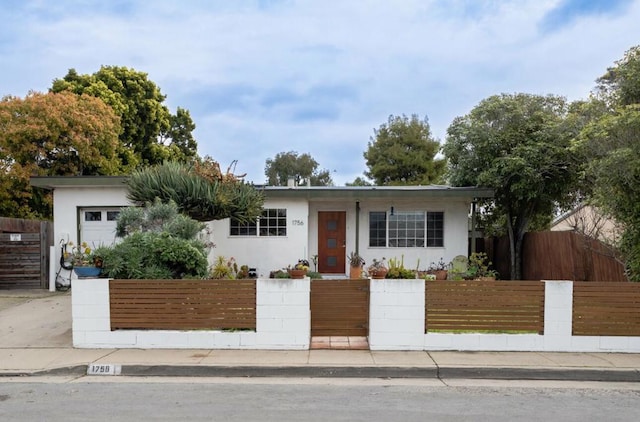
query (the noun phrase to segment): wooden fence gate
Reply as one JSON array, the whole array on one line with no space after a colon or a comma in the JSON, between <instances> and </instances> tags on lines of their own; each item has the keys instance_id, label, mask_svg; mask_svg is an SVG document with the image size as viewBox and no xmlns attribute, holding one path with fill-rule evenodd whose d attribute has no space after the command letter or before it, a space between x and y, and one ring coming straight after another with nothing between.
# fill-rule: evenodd
<instances>
[{"instance_id":1,"label":"wooden fence gate","mask_svg":"<svg viewBox=\"0 0 640 422\"><path fill-rule=\"evenodd\" d=\"M311 296L310 300L311 310L311 336L368 336L369 308L369 279L319 279L311 281Z\"/></svg>"},{"instance_id":2,"label":"wooden fence gate","mask_svg":"<svg viewBox=\"0 0 640 422\"><path fill-rule=\"evenodd\" d=\"M48 288L49 256L49 248L52 243L53 230L51 222L8 218L0 217L0 289L17 289Z\"/></svg>"}]
</instances>

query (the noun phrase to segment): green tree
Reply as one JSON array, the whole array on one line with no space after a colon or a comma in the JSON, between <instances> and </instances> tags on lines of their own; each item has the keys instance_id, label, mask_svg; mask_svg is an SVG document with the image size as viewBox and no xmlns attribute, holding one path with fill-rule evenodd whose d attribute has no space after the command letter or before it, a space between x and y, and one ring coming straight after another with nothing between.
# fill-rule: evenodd
<instances>
[{"instance_id":1,"label":"green tree","mask_svg":"<svg viewBox=\"0 0 640 422\"><path fill-rule=\"evenodd\" d=\"M306 153L300 155L294 151L278 153L273 159L266 159L265 174L267 178L267 183L272 186L286 186L288 182L289 177L293 177L296 184L302 184L309 180L312 186L332 186L333 182L329 171L325 169L321 170L318 169L319 165L317 161L312 158L310 154Z\"/></svg>"},{"instance_id":2,"label":"green tree","mask_svg":"<svg viewBox=\"0 0 640 422\"><path fill-rule=\"evenodd\" d=\"M541 96L525 94L491 96L480 102L468 115L456 118L448 129L447 140L443 148L449 164L448 176L452 186L476 186L493 188L496 196L492 202L483 204L490 224L503 224L510 241L511 263L511 279L520 279L522 264L522 243L524 235L534 221L550 217L558 207L566 207L572 202L579 170L579 161L571 149L572 130L567 125L567 106L563 98L555 96Z\"/></svg>"},{"instance_id":3,"label":"green tree","mask_svg":"<svg viewBox=\"0 0 640 422\"><path fill-rule=\"evenodd\" d=\"M67 93L50 93L46 94L31 92L23 99L16 97L5 97L0 102L0 196L0 215L22 218L49 218L51 214L51 193L31 188L29 181L31 176L102 175L120 174L127 170L118 157L118 134L120 130L119 120L111 108L101 100L92 96Z\"/></svg>"},{"instance_id":4,"label":"green tree","mask_svg":"<svg viewBox=\"0 0 640 422\"><path fill-rule=\"evenodd\" d=\"M192 134L196 127L191 118L189 111L178 107L175 115L170 116L170 128L162 134L162 143L170 148L170 157L171 161L187 162L191 161L197 157L197 143Z\"/></svg>"},{"instance_id":5,"label":"green tree","mask_svg":"<svg viewBox=\"0 0 640 422\"><path fill-rule=\"evenodd\" d=\"M615 66L608 68L606 73L597 80L598 84L596 92L609 107L607 111L593 117L575 140L575 148L589 163L585 175L586 185L591 187L591 199L598 208L612 217L622 226L623 232L619 246L625 263L629 280L640 281L640 129L640 46L635 46L625 53L624 58L616 62Z\"/></svg>"},{"instance_id":6,"label":"green tree","mask_svg":"<svg viewBox=\"0 0 640 422\"><path fill-rule=\"evenodd\" d=\"M364 155L369 171L364 174L378 185L427 185L441 182L445 167L445 160L435 158L440 148L439 142L432 137L427 118L421 121L418 115L412 115L410 119L406 115L398 116L390 115L387 122L374 131L374 137L371 137Z\"/></svg>"},{"instance_id":7,"label":"green tree","mask_svg":"<svg viewBox=\"0 0 640 422\"><path fill-rule=\"evenodd\" d=\"M615 66L609 67L604 75L597 79L597 92L615 107L636 104L640 104L640 46L634 46L626 52L624 57L615 63Z\"/></svg>"},{"instance_id":8,"label":"green tree","mask_svg":"<svg viewBox=\"0 0 640 422\"><path fill-rule=\"evenodd\" d=\"M353 182L348 182L347 181L346 186L370 186L373 184L367 180L359 176L355 178Z\"/></svg>"},{"instance_id":9,"label":"green tree","mask_svg":"<svg viewBox=\"0 0 640 422\"><path fill-rule=\"evenodd\" d=\"M261 191L232 174L229 170L225 173L221 172L218 163L207 157L192 164L172 162L145 168L132 173L127 179L128 197L133 203L140 205L154 202L157 198L164 203L175 202L181 212L198 221L203 222L228 218L232 218L245 222L253 221L261 215L264 198Z\"/></svg>"},{"instance_id":10,"label":"green tree","mask_svg":"<svg viewBox=\"0 0 640 422\"><path fill-rule=\"evenodd\" d=\"M139 161L142 165L152 165L174 158L171 150L172 142L176 142L176 147L186 156L195 156L196 146L190 132L195 127L188 113L181 109L176 116L172 116L168 109L163 103L165 99L158 86L148 78L146 73L119 66L102 66L100 70L91 75L80 75L73 68L61 79L54 80L51 91L56 92L68 91L78 94L87 94L101 98L107 104L112 107L121 120L122 130L120 140L123 148L122 153L133 150L133 154L122 156L124 162L134 165ZM163 133L166 141L170 139L169 146L161 142Z\"/></svg>"}]
</instances>

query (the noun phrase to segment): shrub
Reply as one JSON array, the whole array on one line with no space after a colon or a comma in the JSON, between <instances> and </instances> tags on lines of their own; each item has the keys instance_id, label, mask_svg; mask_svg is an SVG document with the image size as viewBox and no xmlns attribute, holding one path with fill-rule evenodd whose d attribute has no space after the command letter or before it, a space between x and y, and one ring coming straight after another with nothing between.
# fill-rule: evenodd
<instances>
[{"instance_id":1,"label":"shrub","mask_svg":"<svg viewBox=\"0 0 640 422\"><path fill-rule=\"evenodd\" d=\"M118 218L118 233L124 236L122 241L112 246L99 248L93 253L103 258L103 273L111 278L136 279L204 278L208 272L207 249L203 241L197 238L204 225L178 213L176 204L163 204L157 201L143 209L132 207L123 209Z\"/></svg>"}]
</instances>

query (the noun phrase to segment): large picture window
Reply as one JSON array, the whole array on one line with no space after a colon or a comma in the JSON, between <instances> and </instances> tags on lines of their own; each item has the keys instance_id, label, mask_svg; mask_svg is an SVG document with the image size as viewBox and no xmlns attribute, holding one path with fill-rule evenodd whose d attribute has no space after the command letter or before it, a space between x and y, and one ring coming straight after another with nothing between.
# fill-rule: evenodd
<instances>
[{"instance_id":1,"label":"large picture window","mask_svg":"<svg viewBox=\"0 0 640 422\"><path fill-rule=\"evenodd\" d=\"M286 209L276 208L272 209L263 209L261 215L256 222L242 223L235 219L231 219L230 224L230 236L258 236L262 237L279 236L287 236L286 225Z\"/></svg>"},{"instance_id":2,"label":"large picture window","mask_svg":"<svg viewBox=\"0 0 640 422\"><path fill-rule=\"evenodd\" d=\"M378 211L369 212L369 247L444 247L444 213L427 211L397 211L392 214Z\"/></svg>"}]
</instances>

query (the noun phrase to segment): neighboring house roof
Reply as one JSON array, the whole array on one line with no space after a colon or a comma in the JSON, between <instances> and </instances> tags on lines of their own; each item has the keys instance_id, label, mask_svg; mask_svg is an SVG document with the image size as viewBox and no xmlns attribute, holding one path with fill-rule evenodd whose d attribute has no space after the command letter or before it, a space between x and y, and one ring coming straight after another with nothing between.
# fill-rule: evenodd
<instances>
[{"instance_id":1,"label":"neighboring house roof","mask_svg":"<svg viewBox=\"0 0 640 422\"><path fill-rule=\"evenodd\" d=\"M263 189L266 197L320 199L351 199L355 200L369 198L445 198L460 197L472 199L479 198L490 198L494 196L494 189L471 187L453 187L441 185L429 185L425 186L347 186L343 187L327 186L255 186L259 189ZM31 178L31 186L49 189L54 189L60 187L110 187L122 185L126 180L126 176L35 176Z\"/></svg>"}]
</instances>

